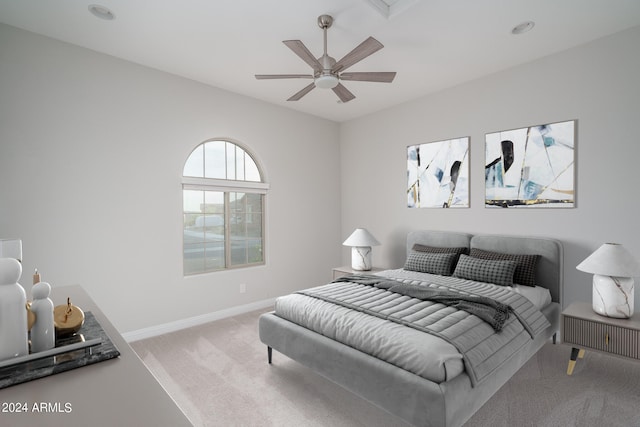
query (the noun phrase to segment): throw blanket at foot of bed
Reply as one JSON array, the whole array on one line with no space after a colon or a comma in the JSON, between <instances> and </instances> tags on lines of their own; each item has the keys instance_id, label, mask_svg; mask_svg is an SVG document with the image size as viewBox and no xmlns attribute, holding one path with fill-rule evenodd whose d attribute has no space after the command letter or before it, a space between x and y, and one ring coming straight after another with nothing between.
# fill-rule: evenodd
<instances>
[{"instance_id":1,"label":"throw blanket at foot of bed","mask_svg":"<svg viewBox=\"0 0 640 427\"><path fill-rule=\"evenodd\" d=\"M381 289L385 289L392 292L412 297L417 299L438 302L457 309L465 311L478 317L492 326L495 331L500 331L513 310L509 305L501 303L493 299L481 296L465 294L441 289L436 289L414 284L408 284L395 280L390 280L380 276L372 275L349 275L338 278L333 282L350 282L374 286ZM523 326L529 331L527 323L523 321Z\"/></svg>"},{"instance_id":2,"label":"throw blanket at foot of bed","mask_svg":"<svg viewBox=\"0 0 640 427\"><path fill-rule=\"evenodd\" d=\"M515 315L507 318L500 332L496 332L489 324L474 315L434 301L425 301L368 284L349 282L334 283L297 292L303 295L393 322L439 337L452 344L462 355L466 372L475 386L503 364L516 352L544 331L550 325L545 317L528 299L503 287L444 276L435 276L427 282L414 280L399 270L391 277L387 277L389 284L398 285L393 279L407 285L417 285L426 289L436 289L470 295L491 298L512 308ZM339 341L364 352L368 345L357 334L343 333L335 329L352 327L338 320L320 320L309 313L279 313L276 301L276 314L321 334L332 337L344 337ZM402 361L394 360L394 364L403 368ZM385 334L384 327L375 333Z\"/></svg>"}]
</instances>

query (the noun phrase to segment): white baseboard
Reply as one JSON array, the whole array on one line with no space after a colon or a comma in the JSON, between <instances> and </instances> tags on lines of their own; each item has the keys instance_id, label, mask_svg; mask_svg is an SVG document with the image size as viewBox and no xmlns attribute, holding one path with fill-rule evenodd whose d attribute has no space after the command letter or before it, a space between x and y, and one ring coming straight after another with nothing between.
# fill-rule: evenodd
<instances>
[{"instance_id":1,"label":"white baseboard","mask_svg":"<svg viewBox=\"0 0 640 427\"><path fill-rule=\"evenodd\" d=\"M273 306L275 302L275 298L256 302L218 311L180 320L124 333L122 335L127 342L132 342L161 335L199 325L213 321L222 319Z\"/></svg>"}]
</instances>

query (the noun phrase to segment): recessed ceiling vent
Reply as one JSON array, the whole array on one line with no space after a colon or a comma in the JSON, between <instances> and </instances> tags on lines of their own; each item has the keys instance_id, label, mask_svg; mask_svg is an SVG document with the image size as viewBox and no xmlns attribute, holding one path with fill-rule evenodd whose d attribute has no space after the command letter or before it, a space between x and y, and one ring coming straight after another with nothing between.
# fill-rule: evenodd
<instances>
[{"instance_id":1,"label":"recessed ceiling vent","mask_svg":"<svg viewBox=\"0 0 640 427\"><path fill-rule=\"evenodd\" d=\"M389 19L403 12L419 0L367 0L367 2L371 4L377 10L386 18Z\"/></svg>"}]
</instances>

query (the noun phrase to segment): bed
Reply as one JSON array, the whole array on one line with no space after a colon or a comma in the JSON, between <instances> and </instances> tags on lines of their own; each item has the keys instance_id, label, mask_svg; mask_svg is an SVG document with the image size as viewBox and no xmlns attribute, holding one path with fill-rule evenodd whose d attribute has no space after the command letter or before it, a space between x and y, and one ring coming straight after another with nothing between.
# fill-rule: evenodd
<instances>
[{"instance_id":1,"label":"bed","mask_svg":"<svg viewBox=\"0 0 640 427\"><path fill-rule=\"evenodd\" d=\"M373 276L348 277L339 282L306 289L278 299L275 311L262 315L259 320L259 339L267 346L269 364L274 349L413 425L436 427L461 426L533 355L548 341L555 338L562 304L563 254L561 243L556 239L497 235L473 235L466 233L420 230L407 234L407 261L403 268L377 272L373 285L367 282ZM472 311L458 310L449 304L415 297L411 294L396 294L396 288L415 290L429 288L429 292L462 295L474 302L489 295L501 308L508 304L512 314L499 325L479 319ZM535 280L527 286L495 286L476 279L476 273L481 277L486 266L505 268L508 276L521 258L536 259L527 279ZM452 269L455 276L425 273L414 269L414 260L424 260L440 266L446 257L429 254L450 251L457 253ZM456 332L465 327L464 335Z\"/></svg>"}]
</instances>

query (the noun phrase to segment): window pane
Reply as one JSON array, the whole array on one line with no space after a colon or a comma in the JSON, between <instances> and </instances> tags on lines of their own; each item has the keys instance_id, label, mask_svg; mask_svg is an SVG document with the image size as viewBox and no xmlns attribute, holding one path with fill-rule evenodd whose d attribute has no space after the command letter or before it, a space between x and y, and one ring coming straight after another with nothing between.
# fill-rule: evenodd
<instances>
[{"instance_id":1,"label":"window pane","mask_svg":"<svg viewBox=\"0 0 640 427\"><path fill-rule=\"evenodd\" d=\"M205 191L205 202L203 206L203 213L204 230L206 245L206 251L207 265L213 265L208 269L224 268L224 243L225 225L224 192L212 191Z\"/></svg>"},{"instance_id":2,"label":"window pane","mask_svg":"<svg viewBox=\"0 0 640 427\"><path fill-rule=\"evenodd\" d=\"M217 239L212 237L207 240L205 250L205 266L207 271L225 268L225 250L224 239Z\"/></svg>"},{"instance_id":3,"label":"window pane","mask_svg":"<svg viewBox=\"0 0 640 427\"><path fill-rule=\"evenodd\" d=\"M183 172L183 176L198 177L204 177L204 145L201 144L191 153L185 164Z\"/></svg>"},{"instance_id":4,"label":"window pane","mask_svg":"<svg viewBox=\"0 0 640 427\"><path fill-rule=\"evenodd\" d=\"M184 217L183 246L184 274L193 274L225 268L224 243L224 192L193 190L183 190Z\"/></svg>"},{"instance_id":5,"label":"window pane","mask_svg":"<svg viewBox=\"0 0 640 427\"><path fill-rule=\"evenodd\" d=\"M231 237L231 264L234 265L247 264L247 259L246 240L239 238Z\"/></svg>"},{"instance_id":6,"label":"window pane","mask_svg":"<svg viewBox=\"0 0 640 427\"><path fill-rule=\"evenodd\" d=\"M226 179L225 141L211 141L204 144L204 177L209 178Z\"/></svg>"},{"instance_id":7,"label":"window pane","mask_svg":"<svg viewBox=\"0 0 640 427\"><path fill-rule=\"evenodd\" d=\"M204 251L204 244L188 244L185 242L183 250L183 256L184 274L192 274L205 272Z\"/></svg>"},{"instance_id":8,"label":"window pane","mask_svg":"<svg viewBox=\"0 0 640 427\"><path fill-rule=\"evenodd\" d=\"M230 195L230 209L231 217L230 224L231 254L231 265L258 263L263 261L262 238L262 195L258 194L232 192Z\"/></svg>"},{"instance_id":9,"label":"window pane","mask_svg":"<svg viewBox=\"0 0 640 427\"><path fill-rule=\"evenodd\" d=\"M262 225L262 217L261 213L252 213L247 215L247 236L253 238L261 238L263 234Z\"/></svg>"},{"instance_id":10,"label":"window pane","mask_svg":"<svg viewBox=\"0 0 640 427\"><path fill-rule=\"evenodd\" d=\"M264 195L258 193L234 192L225 192L217 181L212 181L210 191L206 182L201 183L203 190L183 190L183 217L184 237L183 250L185 275L247 265L264 263L263 219ZM247 152L236 144L226 141L208 141L197 147L188 158L184 168L184 176L240 181L262 182L261 174L255 162Z\"/></svg>"},{"instance_id":11,"label":"window pane","mask_svg":"<svg viewBox=\"0 0 640 427\"><path fill-rule=\"evenodd\" d=\"M183 190L183 208L185 213L198 213L202 212L202 206L204 199L204 192L199 190Z\"/></svg>"},{"instance_id":12,"label":"window pane","mask_svg":"<svg viewBox=\"0 0 640 427\"><path fill-rule=\"evenodd\" d=\"M228 142L226 144L226 156L227 172L226 179L237 180L236 175L236 145Z\"/></svg>"},{"instance_id":13,"label":"window pane","mask_svg":"<svg viewBox=\"0 0 640 427\"><path fill-rule=\"evenodd\" d=\"M204 204L201 211L208 213L224 215L224 192L218 191L205 191L204 200Z\"/></svg>"},{"instance_id":14,"label":"window pane","mask_svg":"<svg viewBox=\"0 0 640 427\"><path fill-rule=\"evenodd\" d=\"M184 232L183 239L185 246L189 244L199 243L203 243L205 240L204 229L203 229L197 225L198 219L202 216L197 214L184 214Z\"/></svg>"},{"instance_id":15,"label":"window pane","mask_svg":"<svg viewBox=\"0 0 640 427\"><path fill-rule=\"evenodd\" d=\"M183 190L184 219L183 224L183 248L184 270L184 274L193 274L205 271L204 256L204 245L205 239L204 230L199 223L201 216L201 209L204 199L204 192L195 190Z\"/></svg>"},{"instance_id":16,"label":"window pane","mask_svg":"<svg viewBox=\"0 0 640 427\"><path fill-rule=\"evenodd\" d=\"M263 262L262 238L248 238L232 237L231 244L231 264L233 265L257 263Z\"/></svg>"},{"instance_id":17,"label":"window pane","mask_svg":"<svg viewBox=\"0 0 640 427\"><path fill-rule=\"evenodd\" d=\"M261 182L262 180L257 166L253 160L247 154L245 162L245 180L248 181Z\"/></svg>"},{"instance_id":18,"label":"window pane","mask_svg":"<svg viewBox=\"0 0 640 427\"><path fill-rule=\"evenodd\" d=\"M262 239L250 239L248 242L248 263L260 263L264 262L263 252L262 245Z\"/></svg>"},{"instance_id":19,"label":"window pane","mask_svg":"<svg viewBox=\"0 0 640 427\"><path fill-rule=\"evenodd\" d=\"M237 154L236 157L236 172L237 180L245 180L245 157L247 157L245 151L240 148L241 147L236 147Z\"/></svg>"},{"instance_id":20,"label":"window pane","mask_svg":"<svg viewBox=\"0 0 640 427\"><path fill-rule=\"evenodd\" d=\"M254 212L261 212L262 210L262 196L261 194L253 193L247 193L246 196L247 211Z\"/></svg>"}]
</instances>

